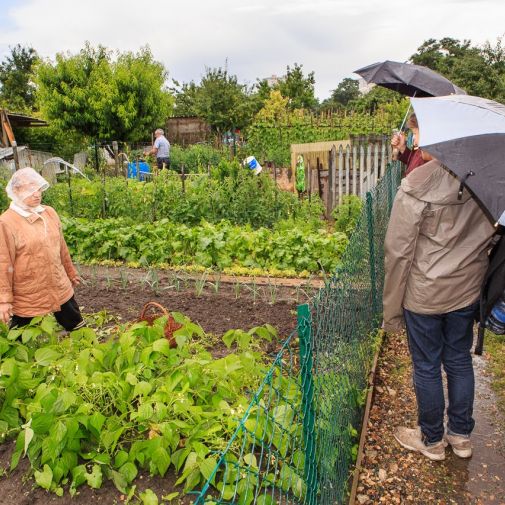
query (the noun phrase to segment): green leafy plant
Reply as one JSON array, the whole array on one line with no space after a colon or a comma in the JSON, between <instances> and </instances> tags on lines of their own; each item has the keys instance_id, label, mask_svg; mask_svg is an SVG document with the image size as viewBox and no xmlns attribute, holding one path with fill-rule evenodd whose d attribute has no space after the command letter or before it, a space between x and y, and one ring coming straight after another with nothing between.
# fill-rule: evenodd
<instances>
[{"instance_id":1,"label":"green leafy plant","mask_svg":"<svg viewBox=\"0 0 505 505\"><path fill-rule=\"evenodd\" d=\"M246 392L257 384L267 368L265 360L258 351L258 339L270 339L276 332L270 327L258 327L248 332L245 340L237 329L237 350L217 359L211 357L202 328L175 311L171 316L182 326L173 333L178 347L172 348L164 333L166 316L156 320L151 327L144 322L118 327L112 333L100 335L90 328L78 329L62 340L57 339L57 326L53 317L37 318L26 328L9 330L3 323L0 327L0 434L3 438L17 436L10 468L15 469L22 457L28 457L38 485L59 495L67 488L73 495L82 484L95 488L100 487L109 478L122 493L127 493L141 469L163 476L170 468L178 474L177 484L183 484L186 491L194 488L204 479L209 467L215 464L214 452L224 447L227 439L236 426L236 418L230 412L243 413L249 401ZM145 491L143 499L152 499L151 493Z\"/></svg>"}]
</instances>

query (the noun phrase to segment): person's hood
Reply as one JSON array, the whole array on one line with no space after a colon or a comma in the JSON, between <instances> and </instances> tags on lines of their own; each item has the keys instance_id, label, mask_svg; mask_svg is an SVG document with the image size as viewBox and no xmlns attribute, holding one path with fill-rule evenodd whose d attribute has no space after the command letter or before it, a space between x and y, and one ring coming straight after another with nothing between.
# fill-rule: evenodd
<instances>
[{"instance_id":1,"label":"person's hood","mask_svg":"<svg viewBox=\"0 0 505 505\"><path fill-rule=\"evenodd\" d=\"M402 180L401 186L403 191L419 200L435 204L444 205L461 205L468 201L471 197L470 193L465 188L460 196L460 188L461 184L458 178L436 160L432 160L418 167Z\"/></svg>"}]
</instances>

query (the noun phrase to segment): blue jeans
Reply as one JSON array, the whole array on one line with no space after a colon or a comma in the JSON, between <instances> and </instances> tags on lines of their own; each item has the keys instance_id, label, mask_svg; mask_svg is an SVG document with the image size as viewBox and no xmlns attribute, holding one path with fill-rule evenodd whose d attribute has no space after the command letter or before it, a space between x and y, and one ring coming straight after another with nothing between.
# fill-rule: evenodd
<instances>
[{"instance_id":1,"label":"blue jeans","mask_svg":"<svg viewBox=\"0 0 505 505\"><path fill-rule=\"evenodd\" d=\"M473 327L476 313L478 309L478 302L472 305L449 313L429 315L415 313L404 309L409 347L413 363L413 379L418 407L418 421L425 444L432 444L442 440L444 433L444 417L445 405L441 369L442 364L447 375L448 389L448 430L454 434L468 436L472 432L475 422L472 417L474 396L474 376L471 352L473 340Z\"/></svg>"}]
</instances>

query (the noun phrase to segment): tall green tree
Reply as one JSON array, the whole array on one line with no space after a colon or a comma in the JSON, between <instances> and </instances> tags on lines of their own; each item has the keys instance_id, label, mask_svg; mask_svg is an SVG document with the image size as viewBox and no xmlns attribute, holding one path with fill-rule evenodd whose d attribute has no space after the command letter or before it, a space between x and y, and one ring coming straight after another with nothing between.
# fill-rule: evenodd
<instances>
[{"instance_id":1,"label":"tall green tree","mask_svg":"<svg viewBox=\"0 0 505 505\"><path fill-rule=\"evenodd\" d=\"M174 115L179 117L188 116L197 116L198 112L196 106L196 97L199 90L199 87L192 81L188 83L182 83L182 85L177 81L173 80L174 86L175 87L171 88L174 93Z\"/></svg>"},{"instance_id":2,"label":"tall green tree","mask_svg":"<svg viewBox=\"0 0 505 505\"><path fill-rule=\"evenodd\" d=\"M35 87L33 81L33 73L34 67L39 58L34 48L30 47L24 47L18 44L10 49L10 54L0 64L0 106L12 111L25 112L31 112L35 105Z\"/></svg>"},{"instance_id":3,"label":"tall green tree","mask_svg":"<svg viewBox=\"0 0 505 505\"><path fill-rule=\"evenodd\" d=\"M233 128L243 128L248 125L252 118L254 106L250 96L251 92L246 85L240 84L236 76L229 74L226 68L207 68L204 76L198 85L193 82L184 85L177 91L175 99L176 106L174 111L179 115L196 115L204 119L216 134L221 134Z\"/></svg>"},{"instance_id":4,"label":"tall green tree","mask_svg":"<svg viewBox=\"0 0 505 505\"><path fill-rule=\"evenodd\" d=\"M294 62L294 67L287 66L286 76L280 80L279 84L275 86L281 93L285 97L289 98L289 106L291 110L298 109L305 109L314 110L318 104L317 98L315 96L315 82L314 71L305 76L303 70L303 65Z\"/></svg>"},{"instance_id":5,"label":"tall green tree","mask_svg":"<svg viewBox=\"0 0 505 505\"><path fill-rule=\"evenodd\" d=\"M348 78L344 78L338 85L336 89L332 91L330 98L325 100L321 105L321 109L326 110L332 110L346 108L349 103L350 102L359 98L360 97L359 84L356 79Z\"/></svg>"},{"instance_id":6,"label":"tall green tree","mask_svg":"<svg viewBox=\"0 0 505 505\"><path fill-rule=\"evenodd\" d=\"M76 55L57 54L55 62L45 61L38 65L36 75L37 101L44 116L62 130L70 129L92 138L138 141L145 137L153 128L163 125L171 110L173 99L165 87L167 74L162 64L154 60L148 47L144 48L137 53L121 53L114 59L111 52L101 46L94 48L88 44Z\"/></svg>"},{"instance_id":7,"label":"tall green tree","mask_svg":"<svg viewBox=\"0 0 505 505\"><path fill-rule=\"evenodd\" d=\"M366 93L360 95L356 98L348 102L348 109L363 113L373 114L381 110L387 109L390 110L406 108L408 107L407 99L398 93L380 86L374 86L371 90Z\"/></svg>"},{"instance_id":8,"label":"tall green tree","mask_svg":"<svg viewBox=\"0 0 505 505\"><path fill-rule=\"evenodd\" d=\"M413 63L426 66L440 73L471 94L494 99L505 103L505 51L503 47L503 39L498 39L495 45L487 41L482 47L472 46L471 41L467 40L462 41L447 37L439 40L433 39L426 40L410 58Z\"/></svg>"}]
</instances>

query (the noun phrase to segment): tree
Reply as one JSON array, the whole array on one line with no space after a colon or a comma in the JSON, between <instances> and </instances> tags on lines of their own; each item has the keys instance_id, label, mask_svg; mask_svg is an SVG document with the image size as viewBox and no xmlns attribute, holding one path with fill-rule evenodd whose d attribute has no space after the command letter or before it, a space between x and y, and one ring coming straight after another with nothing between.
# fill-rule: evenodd
<instances>
[{"instance_id":1,"label":"tree","mask_svg":"<svg viewBox=\"0 0 505 505\"><path fill-rule=\"evenodd\" d=\"M289 104L289 98L283 97L279 90L272 90L262 109L256 114L255 121L258 121L275 125L287 122L290 115Z\"/></svg>"},{"instance_id":2,"label":"tree","mask_svg":"<svg viewBox=\"0 0 505 505\"><path fill-rule=\"evenodd\" d=\"M183 83L181 87L179 82L174 80L174 87L170 89L174 92L175 99L174 106L174 114L179 117L186 116L197 116L198 114L196 107L196 98L198 91L198 86L192 81L189 83Z\"/></svg>"},{"instance_id":3,"label":"tree","mask_svg":"<svg viewBox=\"0 0 505 505\"><path fill-rule=\"evenodd\" d=\"M432 39L426 40L410 58L413 63L426 66L440 73L465 90L470 94L494 99L503 102L505 101L505 52L502 46L502 39L498 39L495 47L487 41L482 47L472 46L469 40L460 41L452 38L443 38L439 40Z\"/></svg>"},{"instance_id":4,"label":"tree","mask_svg":"<svg viewBox=\"0 0 505 505\"><path fill-rule=\"evenodd\" d=\"M204 119L210 126L213 131L220 135L228 130L236 128L242 129L251 121L254 105L250 98L250 91L246 86L239 83L237 77L228 73L227 69L217 68L206 68L206 72L199 85L192 82L184 85L176 94L176 114L196 115Z\"/></svg>"},{"instance_id":5,"label":"tree","mask_svg":"<svg viewBox=\"0 0 505 505\"><path fill-rule=\"evenodd\" d=\"M310 72L306 78L303 73L303 65L295 63L292 69L288 64L286 75L274 89L279 89L283 97L289 98L289 106L292 110L297 109L315 109L318 103L314 93L315 79L314 72Z\"/></svg>"},{"instance_id":6,"label":"tree","mask_svg":"<svg viewBox=\"0 0 505 505\"><path fill-rule=\"evenodd\" d=\"M258 80L254 86L252 94L250 95L252 112L253 116L257 114L264 106L267 100L268 100L273 89L269 84L266 79Z\"/></svg>"},{"instance_id":7,"label":"tree","mask_svg":"<svg viewBox=\"0 0 505 505\"><path fill-rule=\"evenodd\" d=\"M37 52L31 47L23 47L19 44L9 49L12 51L0 65L0 106L8 109L12 111L29 112L33 110L35 103L35 88L33 82L33 70L38 58Z\"/></svg>"},{"instance_id":8,"label":"tree","mask_svg":"<svg viewBox=\"0 0 505 505\"><path fill-rule=\"evenodd\" d=\"M360 95L355 99L348 102L348 108L359 112L373 114L375 113L380 109L388 108L391 109L401 108L405 105L401 105L405 100L403 96L396 92L380 86L375 86L368 92Z\"/></svg>"},{"instance_id":9,"label":"tree","mask_svg":"<svg viewBox=\"0 0 505 505\"><path fill-rule=\"evenodd\" d=\"M348 78L344 78L338 85L336 89L332 91L330 98L326 100L320 105L323 110L345 108L353 100L360 98L359 84L356 79Z\"/></svg>"},{"instance_id":10,"label":"tree","mask_svg":"<svg viewBox=\"0 0 505 505\"><path fill-rule=\"evenodd\" d=\"M154 61L149 48L143 48L137 53L122 53L114 61L109 50L101 46L95 49L87 43L78 55L57 54L55 64L46 61L39 64L36 71L37 100L43 115L61 129L73 129L89 137L95 138L137 141L145 137L148 132L156 127L163 125L171 110L173 99L165 88L166 72L162 64Z\"/></svg>"}]
</instances>

